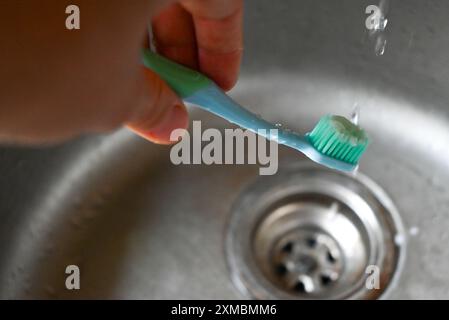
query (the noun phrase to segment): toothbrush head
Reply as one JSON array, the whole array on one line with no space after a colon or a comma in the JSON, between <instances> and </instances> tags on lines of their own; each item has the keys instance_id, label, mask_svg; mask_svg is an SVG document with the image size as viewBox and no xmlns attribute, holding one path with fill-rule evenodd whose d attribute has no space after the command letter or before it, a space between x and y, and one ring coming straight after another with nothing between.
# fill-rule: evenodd
<instances>
[{"instance_id":1,"label":"toothbrush head","mask_svg":"<svg viewBox=\"0 0 449 320\"><path fill-rule=\"evenodd\" d=\"M333 115L326 115L320 119L318 123L312 131L307 134L309 140L313 147L321 153L327 156L353 165L357 164L360 158L366 149L369 143L368 138L364 130L344 117Z\"/></svg>"}]
</instances>

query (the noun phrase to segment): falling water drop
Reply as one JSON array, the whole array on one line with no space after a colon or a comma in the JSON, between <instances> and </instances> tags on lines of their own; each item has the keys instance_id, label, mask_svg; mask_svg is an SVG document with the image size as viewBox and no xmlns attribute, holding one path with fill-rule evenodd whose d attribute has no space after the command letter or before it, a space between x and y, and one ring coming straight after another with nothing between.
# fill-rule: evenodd
<instances>
[{"instance_id":1,"label":"falling water drop","mask_svg":"<svg viewBox=\"0 0 449 320\"><path fill-rule=\"evenodd\" d=\"M387 41L384 35L383 36L382 34L377 37L375 45L375 52L376 56L380 56L384 55L386 47Z\"/></svg>"},{"instance_id":2,"label":"falling water drop","mask_svg":"<svg viewBox=\"0 0 449 320\"><path fill-rule=\"evenodd\" d=\"M376 56L381 56L385 54L387 42L387 39L385 31L388 23L387 15L389 10L389 0L380 0L378 7L379 11L379 15L375 16L373 22L373 26L369 30L369 36L374 46L374 51Z\"/></svg>"},{"instance_id":3,"label":"falling water drop","mask_svg":"<svg viewBox=\"0 0 449 320\"><path fill-rule=\"evenodd\" d=\"M352 124L353 122L356 126L357 125L359 124L360 114L360 108L358 104L356 103L354 106L353 110L350 117Z\"/></svg>"}]
</instances>

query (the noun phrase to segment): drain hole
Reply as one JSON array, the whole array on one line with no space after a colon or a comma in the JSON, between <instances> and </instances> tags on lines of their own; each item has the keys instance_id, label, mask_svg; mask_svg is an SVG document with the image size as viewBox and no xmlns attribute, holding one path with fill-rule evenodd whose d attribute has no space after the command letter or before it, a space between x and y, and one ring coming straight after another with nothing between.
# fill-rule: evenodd
<instances>
[{"instance_id":1,"label":"drain hole","mask_svg":"<svg viewBox=\"0 0 449 320\"><path fill-rule=\"evenodd\" d=\"M307 246L311 248L314 248L316 246L317 242L315 238L307 238L306 241Z\"/></svg>"},{"instance_id":2,"label":"drain hole","mask_svg":"<svg viewBox=\"0 0 449 320\"><path fill-rule=\"evenodd\" d=\"M287 253L291 253L293 249L293 244L292 242L288 242L282 249L282 252Z\"/></svg>"},{"instance_id":3,"label":"drain hole","mask_svg":"<svg viewBox=\"0 0 449 320\"><path fill-rule=\"evenodd\" d=\"M326 275L321 275L320 279L321 283L323 286L327 286L331 284L332 282L332 280L330 276Z\"/></svg>"},{"instance_id":4,"label":"drain hole","mask_svg":"<svg viewBox=\"0 0 449 320\"><path fill-rule=\"evenodd\" d=\"M299 281L295 284L294 289L295 291L299 293L305 293L306 291L306 289L304 283L301 281Z\"/></svg>"},{"instance_id":5,"label":"drain hole","mask_svg":"<svg viewBox=\"0 0 449 320\"><path fill-rule=\"evenodd\" d=\"M331 171L306 167L307 168L288 170L270 179L265 179L258 181L244 193L234 205L226 240L226 252L233 280L238 288L246 296L261 299L304 299L308 298L317 299L373 299L381 297L385 292L386 285L380 290L373 291L366 287L364 271L369 264L380 266L383 283L387 284L399 274L397 268L402 263L404 246L395 245L394 240L396 236L403 236L403 227L398 214L391 201L376 184L361 174L354 176Z\"/></svg>"},{"instance_id":6,"label":"drain hole","mask_svg":"<svg viewBox=\"0 0 449 320\"><path fill-rule=\"evenodd\" d=\"M333 264L336 262L336 259L330 251L328 251L327 254L327 261Z\"/></svg>"},{"instance_id":7,"label":"drain hole","mask_svg":"<svg viewBox=\"0 0 449 320\"><path fill-rule=\"evenodd\" d=\"M279 264L276 268L276 272L279 276L283 276L286 275L287 271L287 269L285 265L283 264Z\"/></svg>"}]
</instances>

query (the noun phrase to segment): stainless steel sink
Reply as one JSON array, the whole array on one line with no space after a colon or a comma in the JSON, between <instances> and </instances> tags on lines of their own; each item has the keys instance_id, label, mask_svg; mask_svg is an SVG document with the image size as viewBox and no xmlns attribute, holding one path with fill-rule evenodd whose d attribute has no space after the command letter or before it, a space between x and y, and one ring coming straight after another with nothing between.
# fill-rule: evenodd
<instances>
[{"instance_id":1,"label":"stainless steel sink","mask_svg":"<svg viewBox=\"0 0 449 320\"><path fill-rule=\"evenodd\" d=\"M238 199L263 185L269 177L259 177L257 165L171 165L168 147L151 145L124 129L107 135L83 137L60 146L35 149L4 147L0 150L0 298L137 298L222 299L260 297L239 287L226 242L233 236L229 229ZM395 298L449 298L449 231L449 50L447 14L449 3L443 0L425 0L391 1L385 52L381 57L375 54L374 45L365 28L365 8L376 1L344 0L286 0L282 1L252 0L246 4L246 47L242 77L232 94L237 101L269 120L302 132L309 131L321 116L328 113L349 115L356 104L361 108L361 125L367 129L372 141L360 167L361 174L376 185L394 206L398 222L392 233L379 229L399 249L392 282L388 284L388 294L374 297ZM280 173L310 163L297 152L280 147ZM81 271L81 289L69 291L65 288L66 265L78 265ZM193 108L190 118L203 121L203 127L230 128L229 123ZM341 182L342 188L351 183Z\"/></svg>"}]
</instances>

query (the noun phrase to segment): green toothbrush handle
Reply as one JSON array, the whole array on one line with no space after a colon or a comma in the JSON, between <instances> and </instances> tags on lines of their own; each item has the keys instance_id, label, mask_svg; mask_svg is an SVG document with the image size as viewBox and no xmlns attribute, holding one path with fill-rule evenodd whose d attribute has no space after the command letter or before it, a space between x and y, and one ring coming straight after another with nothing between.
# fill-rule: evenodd
<instances>
[{"instance_id":1,"label":"green toothbrush handle","mask_svg":"<svg viewBox=\"0 0 449 320\"><path fill-rule=\"evenodd\" d=\"M181 98L187 98L199 90L209 86L212 82L210 79L198 72L171 61L170 60L155 53L148 49L143 50L143 61L145 66L160 76Z\"/></svg>"}]
</instances>

